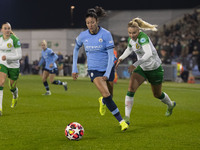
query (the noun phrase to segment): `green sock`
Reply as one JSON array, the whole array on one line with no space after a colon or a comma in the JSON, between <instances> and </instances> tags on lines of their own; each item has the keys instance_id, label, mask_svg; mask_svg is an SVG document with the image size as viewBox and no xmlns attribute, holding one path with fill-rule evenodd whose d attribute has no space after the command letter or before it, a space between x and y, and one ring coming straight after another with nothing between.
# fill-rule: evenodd
<instances>
[{"instance_id":1,"label":"green sock","mask_svg":"<svg viewBox=\"0 0 200 150\"><path fill-rule=\"evenodd\" d=\"M132 97L134 96L135 92L132 92L128 91L127 94L127 96Z\"/></svg>"}]
</instances>

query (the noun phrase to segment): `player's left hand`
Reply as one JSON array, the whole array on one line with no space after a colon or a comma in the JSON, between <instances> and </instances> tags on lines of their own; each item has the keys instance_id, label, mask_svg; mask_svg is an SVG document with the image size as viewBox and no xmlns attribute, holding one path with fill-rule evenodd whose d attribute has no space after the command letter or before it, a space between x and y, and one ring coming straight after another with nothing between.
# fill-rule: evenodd
<instances>
[{"instance_id":1,"label":"player's left hand","mask_svg":"<svg viewBox=\"0 0 200 150\"><path fill-rule=\"evenodd\" d=\"M119 58L115 66L115 69L117 69L122 60L120 59Z\"/></svg>"},{"instance_id":2,"label":"player's left hand","mask_svg":"<svg viewBox=\"0 0 200 150\"><path fill-rule=\"evenodd\" d=\"M136 68L134 65L131 65L128 67L128 71L131 75L132 73Z\"/></svg>"}]
</instances>

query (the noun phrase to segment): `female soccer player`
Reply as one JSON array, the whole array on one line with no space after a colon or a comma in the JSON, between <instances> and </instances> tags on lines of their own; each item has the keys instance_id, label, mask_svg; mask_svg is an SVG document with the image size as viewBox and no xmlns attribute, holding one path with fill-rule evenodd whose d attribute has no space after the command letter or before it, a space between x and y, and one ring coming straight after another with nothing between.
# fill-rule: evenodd
<instances>
[{"instance_id":1,"label":"female soccer player","mask_svg":"<svg viewBox=\"0 0 200 150\"><path fill-rule=\"evenodd\" d=\"M8 75L9 81L10 91L12 92L13 96L12 102L11 104L11 108L13 108L16 106L18 97L18 89L16 86L16 85L20 70L19 67L20 67L19 60L20 60L22 56L22 52L20 43L19 39L15 36L11 29L11 25L7 22L2 24L1 29L2 35L0 35L0 117L2 114L2 108L3 94L3 90L4 84Z\"/></svg>"},{"instance_id":2,"label":"female soccer player","mask_svg":"<svg viewBox=\"0 0 200 150\"><path fill-rule=\"evenodd\" d=\"M168 95L162 91L163 72L164 72L162 67L160 58L158 56L157 52L150 39L145 33L139 29L157 31L156 27L158 26L156 25L152 25L144 21L140 18L134 18L133 20L128 23L128 35L129 33L128 45L126 49L123 54L119 57L116 67L118 66L120 62L130 55L133 50L136 54L138 60L132 65L128 68L131 75L127 94L125 98L125 117L124 119L129 125L130 121L130 115L132 108L134 99L134 95L137 89L145 80L146 79L150 82L152 90L154 97L160 99L163 103L167 104L168 108L166 114L164 115L169 116L172 114L172 111L176 104L174 101L171 101Z\"/></svg>"},{"instance_id":3,"label":"female soccer player","mask_svg":"<svg viewBox=\"0 0 200 150\"><path fill-rule=\"evenodd\" d=\"M45 63L45 67L42 75L43 86L44 84L46 91L46 93L42 95L51 95L51 94L47 80L48 76L50 80L50 82L51 84L62 85L64 86L65 91L67 91L67 82L62 82L59 80L54 80L56 74L58 70L56 63L55 63L58 57L57 54L54 53L52 49L48 48L47 47L47 43L44 39L41 43L42 51L42 56L38 66L40 67L43 63Z\"/></svg>"},{"instance_id":4,"label":"female soccer player","mask_svg":"<svg viewBox=\"0 0 200 150\"><path fill-rule=\"evenodd\" d=\"M79 49L83 44L84 46L87 57L88 69L88 73L91 79L91 80L95 85L101 94L103 96L99 98L100 108L99 110L101 115L105 115L106 107L107 106L108 108L118 121L119 121L121 128L122 132L128 128L128 124L123 120L117 107L112 98L113 89L114 71L114 51L113 53L114 43L110 32L103 28L98 25L99 21L99 17L101 17L105 16L105 10L100 7L96 6L95 8L88 9L85 20L86 21L86 25L88 29L80 33L78 37L76 39L76 44L74 48L73 57L73 65L72 76L75 81L78 77L77 61L78 57Z\"/></svg>"}]
</instances>

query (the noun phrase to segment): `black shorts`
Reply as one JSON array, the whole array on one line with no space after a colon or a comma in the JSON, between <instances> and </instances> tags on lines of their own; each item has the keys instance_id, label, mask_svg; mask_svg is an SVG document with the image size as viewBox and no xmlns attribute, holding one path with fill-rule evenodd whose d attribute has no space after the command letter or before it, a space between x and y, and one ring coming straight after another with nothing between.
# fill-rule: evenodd
<instances>
[{"instance_id":1,"label":"black shorts","mask_svg":"<svg viewBox=\"0 0 200 150\"><path fill-rule=\"evenodd\" d=\"M103 75L104 75L106 71L100 72L102 71L92 70L88 70L88 73L91 79L91 82L93 82L93 80L97 77L103 77ZM109 81L113 81L114 79L115 71L114 66L111 71L110 76L108 80Z\"/></svg>"},{"instance_id":2,"label":"black shorts","mask_svg":"<svg viewBox=\"0 0 200 150\"><path fill-rule=\"evenodd\" d=\"M51 70L45 68L43 69L51 74L55 74L58 73L58 68L55 68Z\"/></svg>"}]
</instances>

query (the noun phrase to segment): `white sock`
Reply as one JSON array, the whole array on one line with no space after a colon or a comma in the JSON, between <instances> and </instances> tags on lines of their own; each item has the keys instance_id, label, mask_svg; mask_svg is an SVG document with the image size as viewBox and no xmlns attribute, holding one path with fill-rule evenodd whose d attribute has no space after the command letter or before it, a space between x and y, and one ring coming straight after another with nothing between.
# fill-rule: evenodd
<instances>
[{"instance_id":1,"label":"white sock","mask_svg":"<svg viewBox=\"0 0 200 150\"><path fill-rule=\"evenodd\" d=\"M15 92L12 92L13 96L13 99L16 99L18 96L18 88L16 88Z\"/></svg>"},{"instance_id":2,"label":"white sock","mask_svg":"<svg viewBox=\"0 0 200 150\"><path fill-rule=\"evenodd\" d=\"M132 108L134 102L134 98L126 95L125 98L125 116L126 116L130 118L130 116Z\"/></svg>"},{"instance_id":3,"label":"white sock","mask_svg":"<svg viewBox=\"0 0 200 150\"><path fill-rule=\"evenodd\" d=\"M171 100L167 94L163 92L165 95L166 96L162 99L161 100L165 105L166 103L169 107L173 106L173 104Z\"/></svg>"},{"instance_id":4,"label":"white sock","mask_svg":"<svg viewBox=\"0 0 200 150\"><path fill-rule=\"evenodd\" d=\"M3 96L3 90L0 90L0 109L2 109Z\"/></svg>"}]
</instances>

